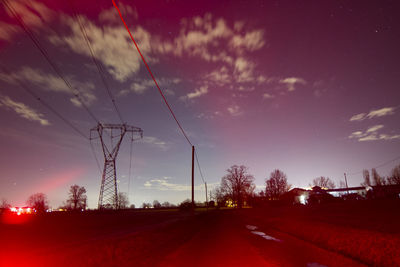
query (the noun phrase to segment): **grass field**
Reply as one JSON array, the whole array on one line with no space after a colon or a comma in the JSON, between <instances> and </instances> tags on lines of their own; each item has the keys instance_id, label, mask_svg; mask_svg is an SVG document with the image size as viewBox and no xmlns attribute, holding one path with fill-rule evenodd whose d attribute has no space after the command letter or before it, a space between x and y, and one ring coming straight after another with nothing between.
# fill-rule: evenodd
<instances>
[{"instance_id":1,"label":"grass field","mask_svg":"<svg viewBox=\"0 0 400 267\"><path fill-rule=\"evenodd\" d=\"M229 215L229 220L235 220L244 224L257 224L261 232L271 229L284 233L327 250L336 252L369 265L382 266L400 266L400 215L399 202L358 202L318 206L274 207L267 207L255 209L231 210L200 210L193 213L174 210L143 210L112 212L58 213L12 218L3 217L0 226L0 266L155 266L187 241L191 239L202 226L212 227L216 217L220 218Z\"/></svg>"},{"instance_id":2,"label":"grass field","mask_svg":"<svg viewBox=\"0 0 400 267\"><path fill-rule=\"evenodd\" d=\"M339 203L313 206L279 207L270 207L259 209L245 210L241 211L241 217L246 218L250 221L257 221L266 228L270 228L290 234L305 241L310 242L326 249L337 252L365 263L369 265L380 266L400 266L400 201L362 201L358 202Z\"/></svg>"}]
</instances>

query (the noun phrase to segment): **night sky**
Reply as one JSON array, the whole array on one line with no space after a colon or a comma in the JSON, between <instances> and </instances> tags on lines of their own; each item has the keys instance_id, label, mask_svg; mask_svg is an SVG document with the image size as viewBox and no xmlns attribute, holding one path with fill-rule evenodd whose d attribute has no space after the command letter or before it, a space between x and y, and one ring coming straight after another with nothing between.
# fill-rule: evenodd
<instances>
[{"instance_id":1,"label":"night sky","mask_svg":"<svg viewBox=\"0 0 400 267\"><path fill-rule=\"evenodd\" d=\"M117 2L132 33L176 115L196 148L204 177L212 190L232 164L244 164L255 177L257 190L264 188L265 180L276 167L287 174L288 182L295 187L308 187L314 177L328 176L339 185L347 171L349 186L358 186L362 181L362 168L370 169L400 156L400 93L399 86L400 38L399 1L124 1ZM72 10L76 10L86 30L96 57L104 72L108 84L125 121L144 130L144 139L134 142L131 176L129 181L130 141L124 140L117 162L117 173L120 191L128 193L130 202L137 206L155 200L178 203L190 197L191 149L165 105L138 54L111 1L50 1L9 1L71 85L80 91L80 97L102 123L120 123ZM29 195L39 192L47 194L51 207L56 208L66 200L69 187L76 184L86 187L90 208L97 207L101 176L89 142L20 86L25 85L86 135L96 123L56 73L7 9L0 7L0 148L0 196L16 206L24 205ZM204 187L197 169L195 200L205 201ZM377 169L381 175L388 175L398 160ZM92 142L101 167L103 162L99 141Z\"/></svg>"}]
</instances>

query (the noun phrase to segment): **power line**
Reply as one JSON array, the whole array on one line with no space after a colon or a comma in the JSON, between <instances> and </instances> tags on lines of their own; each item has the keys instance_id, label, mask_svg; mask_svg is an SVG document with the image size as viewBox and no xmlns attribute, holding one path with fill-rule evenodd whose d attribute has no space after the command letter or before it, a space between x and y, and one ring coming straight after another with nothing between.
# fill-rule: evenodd
<instances>
[{"instance_id":1,"label":"power line","mask_svg":"<svg viewBox=\"0 0 400 267\"><path fill-rule=\"evenodd\" d=\"M9 0L1 0L5 6L9 9L12 14L16 19L21 27L25 32L48 62L52 68L56 73L64 82L71 92L78 100L92 118L94 120L98 123L99 123L99 121L89 109L82 98L81 98L79 90L72 87L72 86L64 76L63 76L61 71L57 66L51 59L46 50L42 47L40 43L33 33L24 22L17 13L8 1Z\"/></svg>"},{"instance_id":2,"label":"power line","mask_svg":"<svg viewBox=\"0 0 400 267\"><path fill-rule=\"evenodd\" d=\"M130 153L129 167L128 182L128 196L129 198L130 188L131 176L132 162L132 158L133 142L133 138L131 138Z\"/></svg>"},{"instance_id":3,"label":"power line","mask_svg":"<svg viewBox=\"0 0 400 267\"><path fill-rule=\"evenodd\" d=\"M165 96L159 86L155 78L139 48L130 31L124 19L123 18L121 13L119 9L114 0L112 0L113 4L117 10L121 19L131 38L147 69L157 88L166 105L177 124L190 146L193 146L183 128L174 113Z\"/></svg>"},{"instance_id":4,"label":"power line","mask_svg":"<svg viewBox=\"0 0 400 267\"><path fill-rule=\"evenodd\" d=\"M89 138L81 131L67 119L53 108L53 107L41 98L33 91L20 81L17 78L16 81L21 88L23 89L34 98L37 100L44 106L53 113L65 123L69 126L78 134L84 138L88 140ZM9 71L2 65L2 69L7 75L11 76L11 72Z\"/></svg>"},{"instance_id":5,"label":"power line","mask_svg":"<svg viewBox=\"0 0 400 267\"><path fill-rule=\"evenodd\" d=\"M399 156L395 158L387 161L374 167L371 168L376 169L377 169L387 165L388 164L400 159L400 156ZM362 173L364 171L357 171L359 172L349 173L345 173L348 175L354 175Z\"/></svg>"},{"instance_id":6,"label":"power line","mask_svg":"<svg viewBox=\"0 0 400 267\"><path fill-rule=\"evenodd\" d=\"M124 123L121 113L118 107L112 94L106 79L104 75L104 71L101 65L97 60L91 44L90 39L89 39L85 28L84 25L81 20L80 15L78 15L74 7L72 2L70 2L72 8L73 14L77 21L79 25L81 32L90 51L91 57L93 61L97 68L100 77L108 94L109 98L110 98L116 112L122 124L123 123Z\"/></svg>"},{"instance_id":7,"label":"power line","mask_svg":"<svg viewBox=\"0 0 400 267\"><path fill-rule=\"evenodd\" d=\"M195 156L199 171L201 178L204 184L205 183L206 183L203 176L199 162L198 157L196 150L195 151Z\"/></svg>"}]
</instances>

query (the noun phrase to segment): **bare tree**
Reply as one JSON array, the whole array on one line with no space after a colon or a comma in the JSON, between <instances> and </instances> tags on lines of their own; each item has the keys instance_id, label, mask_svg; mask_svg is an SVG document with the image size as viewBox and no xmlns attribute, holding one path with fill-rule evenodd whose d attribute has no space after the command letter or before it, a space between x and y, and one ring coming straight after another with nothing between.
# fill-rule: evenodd
<instances>
[{"instance_id":1,"label":"bare tree","mask_svg":"<svg viewBox=\"0 0 400 267\"><path fill-rule=\"evenodd\" d=\"M27 205L32 207L36 209L36 211L41 212L45 212L48 208L48 203L47 196L43 193L37 193L30 196L27 201Z\"/></svg>"},{"instance_id":2,"label":"bare tree","mask_svg":"<svg viewBox=\"0 0 400 267\"><path fill-rule=\"evenodd\" d=\"M164 202L160 205L165 208L169 208L174 206L173 205L167 201Z\"/></svg>"},{"instance_id":3,"label":"bare tree","mask_svg":"<svg viewBox=\"0 0 400 267\"><path fill-rule=\"evenodd\" d=\"M328 177L320 176L322 177L320 177L313 179L312 184L312 186L318 186L322 188L334 189L336 187L334 182Z\"/></svg>"},{"instance_id":4,"label":"bare tree","mask_svg":"<svg viewBox=\"0 0 400 267\"><path fill-rule=\"evenodd\" d=\"M271 200L278 200L280 197L282 195L291 189L291 185L287 183L287 176L281 171L279 169L275 169L272 173L271 171L270 178L266 180L266 197Z\"/></svg>"},{"instance_id":5,"label":"bare tree","mask_svg":"<svg viewBox=\"0 0 400 267\"><path fill-rule=\"evenodd\" d=\"M243 165L237 166L239 165L234 165L227 169L228 174L223 177L221 181L221 189L223 193L231 198L234 203L235 201L239 208L242 208L243 204L247 197L251 195L255 188L253 175L248 174L248 168Z\"/></svg>"},{"instance_id":6,"label":"bare tree","mask_svg":"<svg viewBox=\"0 0 400 267\"><path fill-rule=\"evenodd\" d=\"M211 193L211 199L212 199L217 203L219 207L224 206L225 206L227 199L228 201L227 196L226 196L221 188L222 187L216 187Z\"/></svg>"},{"instance_id":7,"label":"bare tree","mask_svg":"<svg viewBox=\"0 0 400 267\"><path fill-rule=\"evenodd\" d=\"M83 187L79 186L75 184L71 186L68 193L69 197L66 202L66 207L73 210L77 210L86 209L87 202L86 189Z\"/></svg>"},{"instance_id":8,"label":"bare tree","mask_svg":"<svg viewBox=\"0 0 400 267\"><path fill-rule=\"evenodd\" d=\"M6 200L8 199L2 198L1 202L0 203L0 208L7 209L11 207L11 204Z\"/></svg>"},{"instance_id":9,"label":"bare tree","mask_svg":"<svg viewBox=\"0 0 400 267\"><path fill-rule=\"evenodd\" d=\"M369 171L365 169L363 171L363 175L364 181L362 184L361 182L361 186L367 187L371 186L370 175Z\"/></svg>"},{"instance_id":10,"label":"bare tree","mask_svg":"<svg viewBox=\"0 0 400 267\"><path fill-rule=\"evenodd\" d=\"M398 165L392 169L391 174L391 175L388 179L389 183L391 184L400 185L400 164Z\"/></svg>"},{"instance_id":11,"label":"bare tree","mask_svg":"<svg viewBox=\"0 0 400 267\"><path fill-rule=\"evenodd\" d=\"M151 203L142 203L141 208L145 209L150 208L152 207Z\"/></svg>"},{"instance_id":12,"label":"bare tree","mask_svg":"<svg viewBox=\"0 0 400 267\"><path fill-rule=\"evenodd\" d=\"M158 200L154 200L153 203L153 208L161 208L161 205L159 201Z\"/></svg>"},{"instance_id":13,"label":"bare tree","mask_svg":"<svg viewBox=\"0 0 400 267\"><path fill-rule=\"evenodd\" d=\"M125 209L127 208L129 204L129 200L127 194L123 192L119 192L118 195L118 201L117 206L116 204L117 209ZM113 206L115 207L114 203Z\"/></svg>"},{"instance_id":14,"label":"bare tree","mask_svg":"<svg viewBox=\"0 0 400 267\"><path fill-rule=\"evenodd\" d=\"M386 180L385 178L380 176L377 172L375 168L374 167L371 171L373 181L375 186L379 186L386 185Z\"/></svg>"}]
</instances>

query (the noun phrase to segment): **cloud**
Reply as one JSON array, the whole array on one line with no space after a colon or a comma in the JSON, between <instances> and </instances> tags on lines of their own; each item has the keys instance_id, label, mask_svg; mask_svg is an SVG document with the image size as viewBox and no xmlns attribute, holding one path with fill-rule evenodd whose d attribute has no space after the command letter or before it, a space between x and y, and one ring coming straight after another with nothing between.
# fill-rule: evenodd
<instances>
[{"instance_id":1,"label":"cloud","mask_svg":"<svg viewBox=\"0 0 400 267\"><path fill-rule=\"evenodd\" d=\"M354 115L350 118L350 121L361 121L365 119L366 115L366 113L362 113Z\"/></svg>"},{"instance_id":2,"label":"cloud","mask_svg":"<svg viewBox=\"0 0 400 267\"><path fill-rule=\"evenodd\" d=\"M16 84L18 80L21 81L27 81L37 86L41 89L45 91L50 91L68 94L72 95L73 93L66 85L64 81L58 76L52 74L46 73L38 69L34 69L30 67L22 67L21 70L14 72L10 75L0 73L0 79L12 84ZM66 76L65 78L67 79L73 88L79 88L79 94L83 101L88 105L92 104L96 99L96 97L93 92L94 88L94 84L90 82L81 82L75 79L74 76ZM81 106L80 101L74 96L69 99L73 104L77 106Z\"/></svg>"},{"instance_id":3,"label":"cloud","mask_svg":"<svg viewBox=\"0 0 400 267\"><path fill-rule=\"evenodd\" d=\"M296 89L295 86L296 84L300 84L305 85L307 83L304 79L296 77L287 77L289 78L282 79L278 82L287 86L289 92L290 91L294 91Z\"/></svg>"},{"instance_id":4,"label":"cloud","mask_svg":"<svg viewBox=\"0 0 400 267\"><path fill-rule=\"evenodd\" d=\"M99 27L85 17L80 15L82 23L85 27L88 37L91 41L91 45L95 55L98 60L103 63L107 71L118 81L123 82L139 71L141 64L141 59L136 50L133 46L126 29L119 24L115 25L106 25ZM54 45L65 45L78 54L91 57L90 51L82 35L78 22L69 16L63 15L61 18L64 24L70 28L70 34L62 37L55 35L50 36L49 39ZM151 56L151 34L140 26L136 26L134 35L141 50L148 62L156 62L157 60Z\"/></svg>"},{"instance_id":5,"label":"cloud","mask_svg":"<svg viewBox=\"0 0 400 267\"><path fill-rule=\"evenodd\" d=\"M137 80L131 83L130 90L122 90L119 95L125 95L130 91L131 91L138 94L142 94L150 88L153 87L155 88L155 84L153 80L149 79L145 80ZM163 91L169 94L174 94L174 92L170 89L169 89L165 87L174 86L180 83L182 79L176 78L160 78L162 79L157 79L157 82Z\"/></svg>"},{"instance_id":6,"label":"cloud","mask_svg":"<svg viewBox=\"0 0 400 267\"><path fill-rule=\"evenodd\" d=\"M378 131L378 130L383 128L385 126L383 125L376 125L374 126L373 126L367 129L366 132L366 133L370 133Z\"/></svg>"},{"instance_id":7,"label":"cloud","mask_svg":"<svg viewBox=\"0 0 400 267\"><path fill-rule=\"evenodd\" d=\"M270 99L274 98L274 96L268 93L264 93L263 96L264 99Z\"/></svg>"},{"instance_id":8,"label":"cloud","mask_svg":"<svg viewBox=\"0 0 400 267\"><path fill-rule=\"evenodd\" d=\"M35 1L27 1L17 0L15 1L11 1L11 6L18 15L29 28L34 31L47 25L56 17L56 13L47 7L42 3ZM12 41L12 38L17 34L22 32L22 29L15 25L2 22L0 22L0 39L7 41ZM14 19L13 15L8 8L5 8L6 12L9 17Z\"/></svg>"},{"instance_id":9,"label":"cloud","mask_svg":"<svg viewBox=\"0 0 400 267\"><path fill-rule=\"evenodd\" d=\"M255 30L248 32L243 35L234 35L231 40L229 44L233 49L245 49L249 51L253 51L261 49L264 46L265 42L263 37L264 31L262 30Z\"/></svg>"},{"instance_id":10,"label":"cloud","mask_svg":"<svg viewBox=\"0 0 400 267\"><path fill-rule=\"evenodd\" d=\"M215 84L219 86L222 86L230 83L231 81L231 76L226 66L222 66L221 68L215 70L210 73L206 74L204 77L204 79Z\"/></svg>"},{"instance_id":11,"label":"cloud","mask_svg":"<svg viewBox=\"0 0 400 267\"><path fill-rule=\"evenodd\" d=\"M99 21L103 23L116 23L120 24L121 22L119 15L114 8L110 8L110 9L103 10L99 15ZM123 15L125 16L129 16L130 19L138 20L138 14L136 8L133 7L128 5L124 5L123 3L119 2L118 7Z\"/></svg>"},{"instance_id":12,"label":"cloud","mask_svg":"<svg viewBox=\"0 0 400 267\"><path fill-rule=\"evenodd\" d=\"M370 119L376 117L380 117L389 115L393 115L396 108L394 107L386 107L384 108L379 109L375 110L371 110L368 114L367 117Z\"/></svg>"},{"instance_id":13,"label":"cloud","mask_svg":"<svg viewBox=\"0 0 400 267\"><path fill-rule=\"evenodd\" d=\"M172 183L169 181L173 178L167 177L162 177L164 178L156 179L152 179L144 183L145 188L149 189L153 189L163 191L190 191L191 189L191 185L180 184ZM196 185L194 190L201 190L203 187L203 185Z\"/></svg>"},{"instance_id":14,"label":"cloud","mask_svg":"<svg viewBox=\"0 0 400 267\"><path fill-rule=\"evenodd\" d=\"M233 116L238 116L242 114L243 114L243 112L239 106L237 105L233 105L229 107L228 106L227 110L229 113L230 114Z\"/></svg>"},{"instance_id":15,"label":"cloud","mask_svg":"<svg viewBox=\"0 0 400 267\"><path fill-rule=\"evenodd\" d=\"M36 121L40 123L40 124L44 126L51 125L49 121L43 118L45 116L24 104L23 103L14 101L10 98L6 96L0 96L0 106L6 108L6 109L10 109L17 113L20 116L30 121Z\"/></svg>"},{"instance_id":16,"label":"cloud","mask_svg":"<svg viewBox=\"0 0 400 267\"><path fill-rule=\"evenodd\" d=\"M371 119L376 117L380 117L384 116L391 115L395 114L396 107L384 107L384 108L373 110L371 110L368 114L366 113L362 113L354 115L350 118L350 121L362 121L366 119Z\"/></svg>"},{"instance_id":17,"label":"cloud","mask_svg":"<svg viewBox=\"0 0 400 267\"><path fill-rule=\"evenodd\" d=\"M197 98L208 93L208 86L206 85L204 85L202 86L194 91L194 92L189 93L185 96L181 97L181 100L183 100Z\"/></svg>"},{"instance_id":18,"label":"cloud","mask_svg":"<svg viewBox=\"0 0 400 267\"><path fill-rule=\"evenodd\" d=\"M148 136L144 136L143 138L138 141L155 147L160 148L160 149L165 151L169 149L170 145L170 144L164 141L163 141L156 137Z\"/></svg>"},{"instance_id":19,"label":"cloud","mask_svg":"<svg viewBox=\"0 0 400 267\"><path fill-rule=\"evenodd\" d=\"M370 127L365 131L357 131L352 133L349 137L349 139L356 139L360 142L366 141L387 140L400 139L400 135L398 134L391 135L385 134L378 134L378 131L383 128L384 128L384 125L375 125Z\"/></svg>"}]
</instances>

